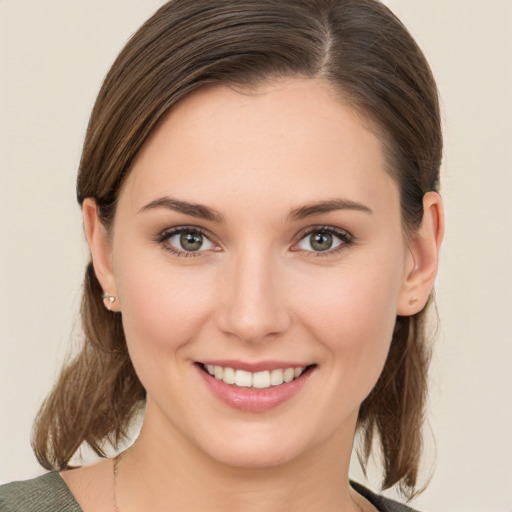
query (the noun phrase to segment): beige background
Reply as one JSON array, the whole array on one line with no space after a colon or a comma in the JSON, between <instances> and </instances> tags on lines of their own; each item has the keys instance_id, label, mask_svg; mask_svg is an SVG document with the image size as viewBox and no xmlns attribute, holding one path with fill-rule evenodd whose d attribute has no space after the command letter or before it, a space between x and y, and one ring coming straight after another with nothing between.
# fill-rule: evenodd
<instances>
[{"instance_id":1,"label":"beige background","mask_svg":"<svg viewBox=\"0 0 512 512\"><path fill-rule=\"evenodd\" d=\"M438 284L439 334L436 341L429 420L436 444L427 438L426 470L436 468L430 487L415 503L416 507L431 512L512 512L512 321L512 148L512 0L387 0L387 4L399 15L425 50L439 82L444 112L446 143L443 189L448 218L448 231ZM74 200L74 180L87 118L103 76L126 39L162 1L158 0L0 0L0 483L41 473L29 446L31 423L38 406L50 387L62 359L77 331L75 320L86 253L82 240L80 216Z\"/></svg>"}]
</instances>

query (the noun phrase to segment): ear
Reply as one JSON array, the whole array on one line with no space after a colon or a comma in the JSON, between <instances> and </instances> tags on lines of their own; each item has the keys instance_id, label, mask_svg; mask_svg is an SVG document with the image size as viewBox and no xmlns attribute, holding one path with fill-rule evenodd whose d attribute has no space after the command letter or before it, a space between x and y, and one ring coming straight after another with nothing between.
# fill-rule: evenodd
<instances>
[{"instance_id":1,"label":"ear","mask_svg":"<svg viewBox=\"0 0 512 512\"><path fill-rule=\"evenodd\" d=\"M111 255L111 250L106 229L99 217L97 205L95 201L91 198L86 198L83 203L82 210L85 235L91 252L92 260L96 276L103 290L109 296L103 300L105 305L109 310L119 312L120 307L115 280L112 268Z\"/></svg>"},{"instance_id":2,"label":"ear","mask_svg":"<svg viewBox=\"0 0 512 512\"><path fill-rule=\"evenodd\" d=\"M411 316L422 310L425 306L432 290L437 273L440 247L443 239L445 226L442 199L436 192L428 192L423 199L423 218L420 226L411 237L407 267L397 305L397 315L404 316Z\"/></svg>"}]
</instances>

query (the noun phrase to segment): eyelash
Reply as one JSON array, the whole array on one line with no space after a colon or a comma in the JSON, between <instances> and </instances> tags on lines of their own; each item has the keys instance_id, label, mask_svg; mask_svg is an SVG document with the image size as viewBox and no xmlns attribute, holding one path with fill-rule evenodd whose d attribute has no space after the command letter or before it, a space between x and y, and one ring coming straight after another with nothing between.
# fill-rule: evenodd
<instances>
[{"instance_id":1,"label":"eyelash","mask_svg":"<svg viewBox=\"0 0 512 512\"><path fill-rule=\"evenodd\" d=\"M192 251L180 250L168 243L169 239L174 236L185 233L194 234L198 234L211 243L214 244L211 240L206 231L201 228L194 226L182 226L166 230L156 236L155 241L160 244L168 251L174 255L180 257L198 257L204 255L205 250Z\"/></svg>"},{"instance_id":2,"label":"eyelash","mask_svg":"<svg viewBox=\"0 0 512 512\"><path fill-rule=\"evenodd\" d=\"M302 241L311 236L318 233L327 234L331 235L339 239L339 245L332 249L328 249L324 251L302 250L305 253L306 257L325 257L332 256L339 253L341 251L354 244L355 238L347 231L339 228L335 228L331 226L320 225L309 228L300 235L299 241L294 244L294 248ZM301 251L301 249L291 249L295 251Z\"/></svg>"},{"instance_id":3,"label":"eyelash","mask_svg":"<svg viewBox=\"0 0 512 512\"><path fill-rule=\"evenodd\" d=\"M331 256L338 253L354 243L354 238L350 233L345 230L328 226L315 226L308 229L301 234L299 240L293 244L292 251L296 252L301 251L305 253L307 257L324 257ZM170 229L162 232L155 237L155 241L164 247L164 249L179 257L198 257L204 255L205 250L192 251L180 250L168 243L169 239L174 236L185 233L200 235L214 245L207 233L204 229L194 226L182 226ZM337 238L341 242L333 249L328 249L324 251L304 250L299 248L293 249L307 237L317 233L328 234Z\"/></svg>"}]
</instances>

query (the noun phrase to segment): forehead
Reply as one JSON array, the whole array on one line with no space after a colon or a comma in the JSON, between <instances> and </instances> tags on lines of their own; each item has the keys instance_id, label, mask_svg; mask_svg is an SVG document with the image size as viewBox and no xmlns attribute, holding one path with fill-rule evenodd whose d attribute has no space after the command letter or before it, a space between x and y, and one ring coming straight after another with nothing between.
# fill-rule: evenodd
<instances>
[{"instance_id":1,"label":"forehead","mask_svg":"<svg viewBox=\"0 0 512 512\"><path fill-rule=\"evenodd\" d=\"M344 103L342 97L325 81L314 79L288 79L263 86L253 90L238 90L225 86L207 87L193 93L176 105L158 126L136 157L122 195L130 195L130 202L142 204L153 199L155 195L194 196L194 201L221 204L248 193L281 203L304 202L324 199L329 196L347 196L351 199L384 202L397 199L397 188L385 169L385 161L378 132L369 129L356 112Z\"/></svg>"}]
</instances>

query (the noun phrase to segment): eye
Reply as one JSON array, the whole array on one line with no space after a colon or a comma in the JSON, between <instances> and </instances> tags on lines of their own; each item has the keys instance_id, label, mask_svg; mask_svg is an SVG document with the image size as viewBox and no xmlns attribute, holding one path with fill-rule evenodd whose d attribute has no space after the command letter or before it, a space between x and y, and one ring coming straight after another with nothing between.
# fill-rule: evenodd
<instances>
[{"instance_id":1,"label":"eye","mask_svg":"<svg viewBox=\"0 0 512 512\"><path fill-rule=\"evenodd\" d=\"M217 246L198 228L192 228L182 227L163 233L160 238L160 242L164 244L168 250L179 255L191 255L191 253L199 253L205 251L215 250Z\"/></svg>"},{"instance_id":2,"label":"eye","mask_svg":"<svg viewBox=\"0 0 512 512\"><path fill-rule=\"evenodd\" d=\"M295 246L296 250L300 250L319 253L324 252L332 253L346 245L350 244L352 242L352 238L347 232L329 227L324 227L311 230L305 234Z\"/></svg>"}]
</instances>

